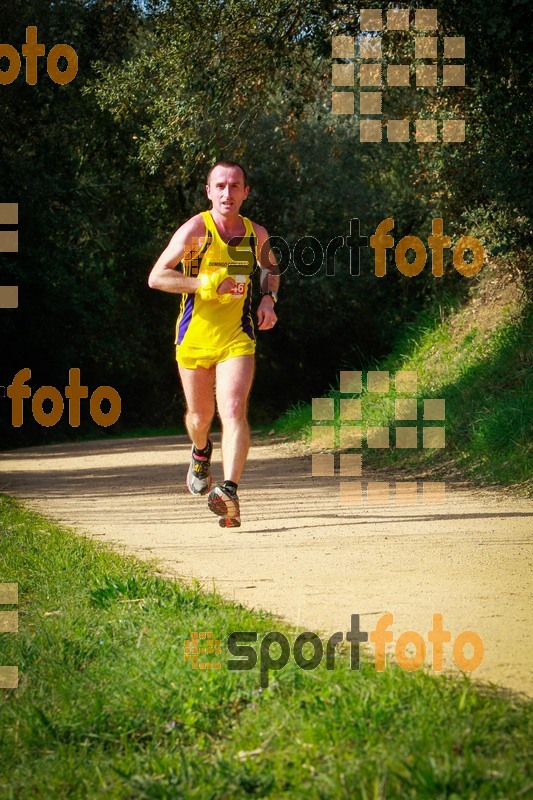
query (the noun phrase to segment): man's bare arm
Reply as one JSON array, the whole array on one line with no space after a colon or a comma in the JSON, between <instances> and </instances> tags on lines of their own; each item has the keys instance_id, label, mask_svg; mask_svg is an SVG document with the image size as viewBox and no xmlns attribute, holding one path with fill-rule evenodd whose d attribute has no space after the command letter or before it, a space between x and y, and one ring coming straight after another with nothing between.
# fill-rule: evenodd
<instances>
[{"instance_id":1,"label":"man's bare arm","mask_svg":"<svg viewBox=\"0 0 533 800\"><path fill-rule=\"evenodd\" d=\"M276 257L270 246L269 238L266 229L254 223L254 227L258 240L258 248L261 273L260 279L261 293L263 294L270 291L278 292L279 288L280 278L279 269Z\"/></svg>"},{"instance_id":2,"label":"man's bare arm","mask_svg":"<svg viewBox=\"0 0 533 800\"><path fill-rule=\"evenodd\" d=\"M259 260L261 271L260 282L262 297L257 311L258 327L261 330L271 329L277 321L277 316L274 309L274 301L272 297L264 293L269 292L278 292L280 279L279 270L276 258L270 246L268 234L266 230L261 226L254 224L254 229L258 238L258 244Z\"/></svg>"},{"instance_id":3,"label":"man's bare arm","mask_svg":"<svg viewBox=\"0 0 533 800\"><path fill-rule=\"evenodd\" d=\"M175 269L178 263L180 263L185 255L189 258L195 255L198 251L198 240L205 235L205 224L200 214L186 221L174 234L167 247L160 256L152 269L148 279L148 285L152 288L171 293L193 293L200 287L200 279L186 276L181 272Z\"/></svg>"}]
</instances>

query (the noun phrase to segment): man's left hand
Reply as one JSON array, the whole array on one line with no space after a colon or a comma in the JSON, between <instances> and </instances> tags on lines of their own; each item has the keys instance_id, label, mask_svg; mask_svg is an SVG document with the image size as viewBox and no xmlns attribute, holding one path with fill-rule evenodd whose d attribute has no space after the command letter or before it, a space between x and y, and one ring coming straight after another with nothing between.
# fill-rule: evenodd
<instances>
[{"instance_id":1,"label":"man's left hand","mask_svg":"<svg viewBox=\"0 0 533 800\"><path fill-rule=\"evenodd\" d=\"M259 330L269 330L273 328L277 321L277 316L274 309L274 299L269 295L265 295L261 300L257 311L258 327Z\"/></svg>"}]
</instances>

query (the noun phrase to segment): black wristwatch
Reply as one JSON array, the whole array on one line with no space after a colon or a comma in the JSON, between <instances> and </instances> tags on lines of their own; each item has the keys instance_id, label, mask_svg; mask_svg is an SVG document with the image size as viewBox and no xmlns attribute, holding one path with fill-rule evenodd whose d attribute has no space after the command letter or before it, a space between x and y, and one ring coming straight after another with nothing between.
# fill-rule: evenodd
<instances>
[{"instance_id":1,"label":"black wristwatch","mask_svg":"<svg viewBox=\"0 0 533 800\"><path fill-rule=\"evenodd\" d=\"M261 297L270 296L272 297L274 304L278 302L278 297L277 292L273 291L269 291L262 293Z\"/></svg>"}]
</instances>

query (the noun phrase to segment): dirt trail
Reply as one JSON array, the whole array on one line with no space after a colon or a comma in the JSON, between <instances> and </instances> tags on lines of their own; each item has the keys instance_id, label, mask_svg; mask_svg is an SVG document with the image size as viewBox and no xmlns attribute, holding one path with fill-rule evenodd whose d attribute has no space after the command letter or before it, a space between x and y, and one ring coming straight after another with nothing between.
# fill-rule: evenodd
<instances>
[{"instance_id":1,"label":"dirt trail","mask_svg":"<svg viewBox=\"0 0 533 800\"><path fill-rule=\"evenodd\" d=\"M387 499L376 505L342 505L339 501L339 479L311 477L310 457L296 456L291 446L254 441L240 491L243 527L231 530L221 530L203 498L190 497L183 484L191 447L183 436L85 443L19 450L0 454L0 490L25 501L27 505L92 537L124 546L129 552L161 558L165 571L189 579L193 577L227 597L253 607L263 607L298 624L301 629L325 633L349 630L351 613L361 614L361 629L372 630L383 613L393 612L395 640L402 631L419 630L426 640L433 613L443 612L445 627L452 631L452 640L463 630L475 630L484 640L485 659L473 676L533 695L530 614L532 592L531 545L533 526L533 502L485 492L448 489L444 505L397 505ZM214 478L220 478L219 447L214 456Z\"/></svg>"}]
</instances>

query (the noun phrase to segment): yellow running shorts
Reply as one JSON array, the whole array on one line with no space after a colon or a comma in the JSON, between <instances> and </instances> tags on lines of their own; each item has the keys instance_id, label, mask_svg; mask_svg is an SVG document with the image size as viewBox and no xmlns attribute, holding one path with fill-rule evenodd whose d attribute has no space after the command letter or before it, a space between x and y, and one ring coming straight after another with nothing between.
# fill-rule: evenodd
<instances>
[{"instance_id":1,"label":"yellow running shorts","mask_svg":"<svg viewBox=\"0 0 533 800\"><path fill-rule=\"evenodd\" d=\"M176 346L176 359L178 364L183 367L189 369L195 369L198 367L209 369L217 364L238 356L251 355L255 354L255 341L251 340L245 341L241 340L217 349L188 346L183 344Z\"/></svg>"}]
</instances>

